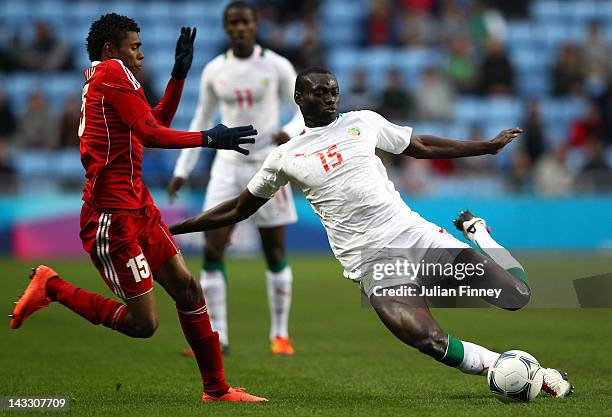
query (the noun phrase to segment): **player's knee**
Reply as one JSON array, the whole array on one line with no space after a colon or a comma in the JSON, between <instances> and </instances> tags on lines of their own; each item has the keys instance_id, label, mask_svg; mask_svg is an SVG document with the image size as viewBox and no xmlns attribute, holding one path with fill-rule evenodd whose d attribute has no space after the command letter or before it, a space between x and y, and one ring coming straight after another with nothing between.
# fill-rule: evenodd
<instances>
[{"instance_id":1,"label":"player's knee","mask_svg":"<svg viewBox=\"0 0 612 417\"><path fill-rule=\"evenodd\" d=\"M218 242L213 242L207 240L204 246L204 255L205 261L210 262L216 262L214 263L222 262L224 253L225 245Z\"/></svg>"},{"instance_id":2,"label":"player's knee","mask_svg":"<svg viewBox=\"0 0 612 417\"><path fill-rule=\"evenodd\" d=\"M155 333L159 323L157 318L150 319L141 321L132 327L131 336L138 338L148 338L152 337Z\"/></svg>"},{"instance_id":3,"label":"player's knee","mask_svg":"<svg viewBox=\"0 0 612 417\"><path fill-rule=\"evenodd\" d=\"M437 359L441 358L446 354L447 335L439 331L435 330L424 334L416 340L414 342L414 346L421 352L427 355Z\"/></svg>"},{"instance_id":4,"label":"player's knee","mask_svg":"<svg viewBox=\"0 0 612 417\"><path fill-rule=\"evenodd\" d=\"M521 281L516 284L515 291L515 295L513 300L513 304L509 310L515 311L520 309L524 307L529 303L531 296L531 290L527 283Z\"/></svg>"}]
</instances>

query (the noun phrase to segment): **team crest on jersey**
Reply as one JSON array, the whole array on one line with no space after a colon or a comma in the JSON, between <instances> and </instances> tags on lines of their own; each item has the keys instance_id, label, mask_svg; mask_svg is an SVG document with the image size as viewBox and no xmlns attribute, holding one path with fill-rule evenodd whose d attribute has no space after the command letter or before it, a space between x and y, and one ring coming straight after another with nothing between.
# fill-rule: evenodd
<instances>
[{"instance_id":1,"label":"team crest on jersey","mask_svg":"<svg viewBox=\"0 0 612 417\"><path fill-rule=\"evenodd\" d=\"M260 82L261 86L265 88L269 85L270 80L267 78L263 78L265 79L261 79Z\"/></svg>"},{"instance_id":2,"label":"team crest on jersey","mask_svg":"<svg viewBox=\"0 0 612 417\"><path fill-rule=\"evenodd\" d=\"M349 128L348 131L349 135L355 137L360 135L360 131L358 127L351 127L353 128Z\"/></svg>"}]
</instances>

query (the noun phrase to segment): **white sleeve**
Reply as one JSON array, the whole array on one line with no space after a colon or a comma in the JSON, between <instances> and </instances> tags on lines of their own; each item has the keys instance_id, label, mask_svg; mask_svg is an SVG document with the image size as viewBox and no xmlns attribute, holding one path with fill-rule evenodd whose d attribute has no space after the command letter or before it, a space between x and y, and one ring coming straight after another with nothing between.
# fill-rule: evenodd
<instances>
[{"instance_id":1,"label":"white sleeve","mask_svg":"<svg viewBox=\"0 0 612 417\"><path fill-rule=\"evenodd\" d=\"M293 111L293 118L280 129L292 137L299 135L303 130L305 126L302 114L299 109L294 100L294 93L295 83L297 75L291 63L286 59L278 55L277 68L279 75L279 96L284 103Z\"/></svg>"},{"instance_id":2,"label":"white sleeve","mask_svg":"<svg viewBox=\"0 0 612 417\"><path fill-rule=\"evenodd\" d=\"M400 154L409 146L413 128L406 126L400 126L392 123L377 113L372 111L365 111L370 122L377 130L376 147L385 151L395 154Z\"/></svg>"},{"instance_id":3,"label":"white sleeve","mask_svg":"<svg viewBox=\"0 0 612 417\"><path fill-rule=\"evenodd\" d=\"M212 82L210 82L210 67L206 66L203 71L200 83L200 87L198 104L188 131L199 131L209 129L213 127L214 119L216 113L217 101L216 97L212 88ZM188 148L182 149L176 163L173 176L187 179L193 170L198 160L202 147Z\"/></svg>"},{"instance_id":4,"label":"white sleeve","mask_svg":"<svg viewBox=\"0 0 612 417\"><path fill-rule=\"evenodd\" d=\"M260 169L250 181L247 186L247 189L254 195L261 198L271 199L278 190L279 188L288 183L288 179L282 170L283 151L281 146L276 148L268 155Z\"/></svg>"}]
</instances>

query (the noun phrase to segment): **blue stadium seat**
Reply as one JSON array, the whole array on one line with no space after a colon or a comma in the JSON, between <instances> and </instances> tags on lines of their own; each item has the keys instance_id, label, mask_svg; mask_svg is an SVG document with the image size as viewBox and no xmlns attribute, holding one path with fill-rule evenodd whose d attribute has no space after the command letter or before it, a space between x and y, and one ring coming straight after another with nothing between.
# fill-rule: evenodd
<instances>
[{"instance_id":1,"label":"blue stadium seat","mask_svg":"<svg viewBox=\"0 0 612 417\"><path fill-rule=\"evenodd\" d=\"M561 2L557 0L540 0L531 2L529 9L530 15L535 19L539 21L543 21L558 20L562 15L562 10Z\"/></svg>"}]
</instances>

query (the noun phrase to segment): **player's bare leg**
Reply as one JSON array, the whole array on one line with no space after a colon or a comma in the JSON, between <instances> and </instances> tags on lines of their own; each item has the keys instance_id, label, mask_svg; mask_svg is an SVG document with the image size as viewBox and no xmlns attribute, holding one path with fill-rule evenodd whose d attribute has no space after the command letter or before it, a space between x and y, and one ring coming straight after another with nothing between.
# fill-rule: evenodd
<instances>
[{"instance_id":1,"label":"player's bare leg","mask_svg":"<svg viewBox=\"0 0 612 417\"><path fill-rule=\"evenodd\" d=\"M180 252L173 257L154 272L154 279L161 284L176 303L177 310L182 329L196 359L202 378L204 391L202 401L260 402L268 400L247 393L241 388L230 388L225 379L221 350L218 333L214 332L211 327L206 304L200 285L191 275Z\"/></svg>"},{"instance_id":2,"label":"player's bare leg","mask_svg":"<svg viewBox=\"0 0 612 417\"><path fill-rule=\"evenodd\" d=\"M482 375L486 375L488 369L497 358L499 354L478 345L456 339L442 330L432 315L426 302L422 297L416 295L403 297L387 296L378 296L371 300L374 309L385 326L401 341L417 349L421 352L449 366L456 367L464 373Z\"/></svg>"},{"instance_id":3,"label":"player's bare leg","mask_svg":"<svg viewBox=\"0 0 612 417\"><path fill-rule=\"evenodd\" d=\"M279 227L259 228L262 246L267 265L266 280L271 322L270 332L271 350L274 355L291 355L295 353L288 332L288 325L292 292L292 271L285 257L285 226L277 226Z\"/></svg>"}]
</instances>

